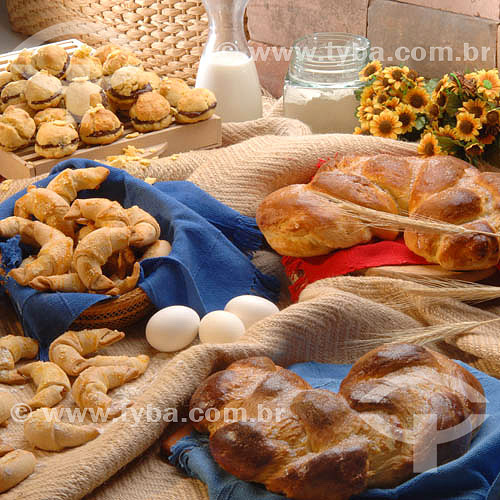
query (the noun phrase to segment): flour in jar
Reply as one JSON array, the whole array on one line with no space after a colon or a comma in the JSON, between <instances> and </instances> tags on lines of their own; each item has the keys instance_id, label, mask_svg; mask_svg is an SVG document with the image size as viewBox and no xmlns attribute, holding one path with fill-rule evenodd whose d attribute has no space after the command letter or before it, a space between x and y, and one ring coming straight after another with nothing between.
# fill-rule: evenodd
<instances>
[{"instance_id":1,"label":"flour in jar","mask_svg":"<svg viewBox=\"0 0 500 500\"><path fill-rule=\"evenodd\" d=\"M355 127L359 125L355 112L358 104L353 89L339 88L324 88L326 89L289 87L285 89L284 104L284 114L288 117L298 119L310 126L313 133L353 133Z\"/></svg>"}]
</instances>

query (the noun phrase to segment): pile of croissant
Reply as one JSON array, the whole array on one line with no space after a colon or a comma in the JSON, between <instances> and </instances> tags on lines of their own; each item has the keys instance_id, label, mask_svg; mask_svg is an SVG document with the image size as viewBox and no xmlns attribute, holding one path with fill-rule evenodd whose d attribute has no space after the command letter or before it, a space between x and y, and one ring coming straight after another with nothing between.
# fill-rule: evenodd
<instances>
[{"instance_id":1,"label":"pile of croissant","mask_svg":"<svg viewBox=\"0 0 500 500\"><path fill-rule=\"evenodd\" d=\"M113 295L122 295L134 289L140 277L140 260L168 255L172 246L166 241L160 240L160 226L154 217L137 206L126 209L117 202L101 198L77 199L79 191L98 188L108 177L109 171L105 166L76 170L68 169L63 171L50 182L46 188L29 187L27 193L16 201L13 216L0 221L0 238L11 238L19 234L23 243L40 248L38 255L26 258L20 267L10 271L9 276L22 286L29 286L39 291L83 292Z\"/></svg>"},{"instance_id":2,"label":"pile of croissant","mask_svg":"<svg viewBox=\"0 0 500 500\"><path fill-rule=\"evenodd\" d=\"M108 356L96 355L89 358L84 357L124 339L124 333L107 329L68 331L52 342L49 351L49 362L37 361L15 368L16 363L23 359L34 359L38 353L38 343L30 338L10 335L0 338L0 384L22 384L31 379L35 387L35 396L23 406L24 412L31 412L24 422L24 436L31 446L48 451L60 451L65 448L79 446L99 436L99 430L91 425L78 425L62 422L57 413L45 410L59 404L70 392L82 415L86 412L94 422L105 421L119 416L131 402L114 402L107 392L137 378L146 372L150 359L147 355L130 356ZM36 461L32 452L24 450L15 450L0 440L0 493L17 484L33 472ZM12 394L6 391L0 391L0 425L6 426L16 402ZM73 385L68 377L74 377Z\"/></svg>"}]
</instances>

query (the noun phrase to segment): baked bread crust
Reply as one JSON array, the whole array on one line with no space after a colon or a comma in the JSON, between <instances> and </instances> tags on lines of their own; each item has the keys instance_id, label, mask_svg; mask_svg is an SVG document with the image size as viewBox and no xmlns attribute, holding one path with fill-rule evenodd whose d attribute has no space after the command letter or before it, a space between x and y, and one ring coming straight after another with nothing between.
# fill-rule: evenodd
<instances>
[{"instance_id":1,"label":"baked bread crust","mask_svg":"<svg viewBox=\"0 0 500 500\"><path fill-rule=\"evenodd\" d=\"M84 45L75 51L72 56L66 74L66 80L70 82L77 78L86 77L91 81L96 81L103 76L103 70L102 65L99 59L91 55L92 49L88 46Z\"/></svg>"},{"instance_id":2,"label":"baked bread crust","mask_svg":"<svg viewBox=\"0 0 500 500\"><path fill-rule=\"evenodd\" d=\"M248 358L231 364L226 370L212 374L194 393L190 405L191 415L203 416L203 420L192 423L198 431L210 433L210 449L214 458L224 470L242 479L262 483L271 491L302 500L345 500L369 487L392 488L413 476L414 456L423 461L435 451L429 444L434 433L467 421L471 426L464 436L439 445L437 449L438 465L457 458L469 449L474 429L480 424L486 407L482 386L472 374L444 356L417 345L398 344L382 346L368 353L355 363L341 385L338 393L313 388L296 374L277 366L267 357ZM260 407L269 410L268 417L258 419ZM426 418L414 419L415 415L436 415L433 419Z\"/></svg>"},{"instance_id":3,"label":"baked bread crust","mask_svg":"<svg viewBox=\"0 0 500 500\"><path fill-rule=\"evenodd\" d=\"M31 107L36 110L40 110L58 106L63 96L63 90L62 85L59 79L51 75L47 71L42 70L28 80L25 91L26 100Z\"/></svg>"},{"instance_id":4,"label":"baked bread crust","mask_svg":"<svg viewBox=\"0 0 500 500\"><path fill-rule=\"evenodd\" d=\"M169 102L172 107L177 107L178 101L184 94L190 90L190 88L185 81L179 78L171 78L167 77L162 79L159 87L159 91Z\"/></svg>"},{"instance_id":5,"label":"baked bread crust","mask_svg":"<svg viewBox=\"0 0 500 500\"><path fill-rule=\"evenodd\" d=\"M69 65L70 59L69 55L64 48L56 44L49 45L46 45L40 48L34 55L32 59L35 67L40 71L45 70L53 76L60 79L64 78Z\"/></svg>"},{"instance_id":6,"label":"baked bread crust","mask_svg":"<svg viewBox=\"0 0 500 500\"><path fill-rule=\"evenodd\" d=\"M23 110L12 106L9 106L0 118L0 148L9 151L14 151L28 145L35 134L36 128L34 120Z\"/></svg>"},{"instance_id":7,"label":"baked bread crust","mask_svg":"<svg viewBox=\"0 0 500 500\"><path fill-rule=\"evenodd\" d=\"M257 223L271 246L281 254L299 257L323 255L340 248L347 248L359 243L364 243L375 237L391 240L397 236L398 232L364 225L343 213L332 203L316 200L315 192L323 192L340 199L373 209L394 214L424 217L486 232L498 232L500 228L500 173L481 173L474 167L456 158L440 156L429 158L404 157L378 155L374 156L347 156L330 161L322 166L309 184L288 186L267 196L257 210ZM498 237L479 234L452 234L418 233L408 230L403 234L408 248L428 261L441 265L444 269L461 270L486 269L498 264L500 247Z\"/></svg>"},{"instance_id":8,"label":"baked bread crust","mask_svg":"<svg viewBox=\"0 0 500 500\"><path fill-rule=\"evenodd\" d=\"M9 83L5 85L0 95L2 108L4 110L10 105L26 103L25 90L26 92L27 80L17 80Z\"/></svg>"},{"instance_id":9,"label":"baked bread crust","mask_svg":"<svg viewBox=\"0 0 500 500\"><path fill-rule=\"evenodd\" d=\"M119 138L123 133L123 125L115 114L111 111L106 109L101 106L97 106L88 110L83 117L80 126L80 136L83 142L94 145L97 144L110 144Z\"/></svg>"},{"instance_id":10,"label":"baked bread crust","mask_svg":"<svg viewBox=\"0 0 500 500\"><path fill-rule=\"evenodd\" d=\"M193 123L209 119L214 114L217 103L215 95L210 90L201 88L197 88L195 89L191 89L183 94L180 98L177 104L177 111L176 120L181 123Z\"/></svg>"},{"instance_id":11,"label":"baked bread crust","mask_svg":"<svg viewBox=\"0 0 500 500\"><path fill-rule=\"evenodd\" d=\"M41 124L46 122L61 121L65 122L72 126L76 128L76 122L72 115L66 109L60 108L48 108L38 112L34 117L35 125L36 123L37 128L41 126Z\"/></svg>"},{"instance_id":12,"label":"baked bread crust","mask_svg":"<svg viewBox=\"0 0 500 500\"><path fill-rule=\"evenodd\" d=\"M171 114L171 110L169 102L160 94L156 92L148 92L140 95L130 110L130 118L135 129L141 132L145 132L167 128L171 123L173 118Z\"/></svg>"},{"instance_id":13,"label":"baked bread crust","mask_svg":"<svg viewBox=\"0 0 500 500\"><path fill-rule=\"evenodd\" d=\"M42 156L48 158L61 158L71 154L77 150L79 143L79 137L74 127L66 122L60 121L42 123L36 135L35 151Z\"/></svg>"}]
</instances>

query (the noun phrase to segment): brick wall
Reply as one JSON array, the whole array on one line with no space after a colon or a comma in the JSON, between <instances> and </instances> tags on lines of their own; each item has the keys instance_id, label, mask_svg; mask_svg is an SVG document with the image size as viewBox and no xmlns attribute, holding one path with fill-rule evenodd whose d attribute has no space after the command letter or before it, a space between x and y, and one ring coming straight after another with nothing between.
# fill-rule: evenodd
<instances>
[{"instance_id":1,"label":"brick wall","mask_svg":"<svg viewBox=\"0 0 500 500\"><path fill-rule=\"evenodd\" d=\"M398 64L408 53L403 49L397 52L398 47L405 47L417 57L404 62L429 77L439 76L446 72L500 66L500 0L494 0L250 0L248 7L248 28L252 46L261 50L289 48L294 40L306 34L323 31L348 32L367 36L374 47L382 48L385 64ZM260 58L257 63L262 85L276 96L281 95L283 82L288 66L288 57L282 56L278 61L271 51L265 61ZM440 51L431 47L450 47L443 52L444 60L440 60ZM479 58L474 61L474 47L479 50ZM469 50L464 53L464 44L468 44ZM419 61L423 54L425 49L426 58Z\"/></svg>"}]
</instances>

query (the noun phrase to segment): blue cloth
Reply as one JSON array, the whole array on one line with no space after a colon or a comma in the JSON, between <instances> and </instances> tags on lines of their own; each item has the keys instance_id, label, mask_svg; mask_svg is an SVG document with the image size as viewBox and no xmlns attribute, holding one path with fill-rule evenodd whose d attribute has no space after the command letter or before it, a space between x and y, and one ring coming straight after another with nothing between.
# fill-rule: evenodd
<instances>
[{"instance_id":1,"label":"blue cloth","mask_svg":"<svg viewBox=\"0 0 500 500\"><path fill-rule=\"evenodd\" d=\"M109 177L98 190L81 191L79 198L103 197L118 201L126 208L137 205L151 214L158 220L162 230L161 238L172 242L172 251L168 257L149 259L141 263L141 277L139 285L158 309L173 305L185 305L193 308L202 316L210 311L220 309L233 297L244 294L253 294L276 300L279 289L278 281L261 273L251 262L250 253L260 247L263 241L254 219L242 215L219 202L191 183L182 181L158 183L152 186L118 169L107 167L110 171ZM95 304L110 298L104 295L64 293L40 293L28 287L21 287L10 277L4 285L21 320L25 334L37 339L40 343L42 359L46 359L47 349L51 341L66 330L83 311ZM77 159L64 161L53 168L50 176L35 185L45 187L56 174L67 168L86 168L98 166L98 162ZM15 201L25 194L24 190L0 204L0 219L13 215ZM22 248L9 242L9 263L3 263L8 269L18 266Z\"/></svg>"},{"instance_id":2,"label":"blue cloth","mask_svg":"<svg viewBox=\"0 0 500 500\"><path fill-rule=\"evenodd\" d=\"M487 411L488 417L475 438L469 451L462 457L439 467L435 473L431 471L422 473L392 490L372 489L352 498L359 500L375 499L398 500L500 500L500 381L470 367L460 363L477 377L484 388L487 400ZM195 432L175 443L169 462L181 469L190 476L201 480L208 486L210 500L284 500L284 497L266 491L263 486L240 480L222 470L216 463L209 452L207 436ZM340 384L350 370L351 365L338 365L310 362L291 366L290 369L306 380L314 387L338 392Z\"/></svg>"}]
</instances>

